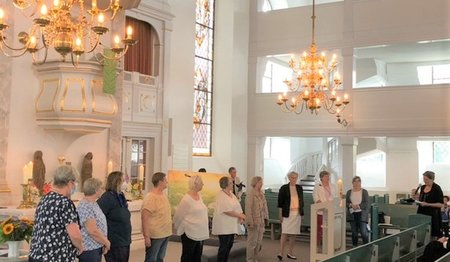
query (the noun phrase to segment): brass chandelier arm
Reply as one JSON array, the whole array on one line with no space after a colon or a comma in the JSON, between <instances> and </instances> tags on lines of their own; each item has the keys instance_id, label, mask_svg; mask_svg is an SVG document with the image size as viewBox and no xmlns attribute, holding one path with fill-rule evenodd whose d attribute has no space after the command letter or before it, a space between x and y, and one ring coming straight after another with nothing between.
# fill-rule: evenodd
<instances>
[{"instance_id":1,"label":"brass chandelier arm","mask_svg":"<svg viewBox=\"0 0 450 262\"><path fill-rule=\"evenodd\" d=\"M33 64L38 65L42 65L46 62L48 55L48 47L44 46L46 47L42 47L45 48L45 52L43 60L39 61L36 62L36 53L32 53L33 63Z\"/></svg>"},{"instance_id":2,"label":"brass chandelier arm","mask_svg":"<svg viewBox=\"0 0 450 262\"><path fill-rule=\"evenodd\" d=\"M109 48L108 49L112 50L116 49L117 50L121 49L120 53L116 53L116 55L114 56L107 56L100 52L97 52L95 56L98 62L102 63L103 65L104 60L119 60L125 55L128 50L129 46L127 45L126 44L124 48ZM103 48L108 48L107 47L105 47L101 44L101 43L98 45L103 46Z\"/></svg>"},{"instance_id":3,"label":"brass chandelier arm","mask_svg":"<svg viewBox=\"0 0 450 262\"><path fill-rule=\"evenodd\" d=\"M25 52L27 48L25 44L22 48L15 48L10 45L6 42L6 38L1 32L0 34L0 46L4 54L6 55L8 54L4 51L3 46L4 46L10 50L15 51L23 51L25 48Z\"/></svg>"},{"instance_id":4,"label":"brass chandelier arm","mask_svg":"<svg viewBox=\"0 0 450 262\"><path fill-rule=\"evenodd\" d=\"M26 47L21 49L16 49L13 51L23 51L20 53L15 55L13 54L9 54L4 50L3 45L0 45L0 49L5 56L14 58L19 57L25 54L27 51Z\"/></svg>"}]
</instances>

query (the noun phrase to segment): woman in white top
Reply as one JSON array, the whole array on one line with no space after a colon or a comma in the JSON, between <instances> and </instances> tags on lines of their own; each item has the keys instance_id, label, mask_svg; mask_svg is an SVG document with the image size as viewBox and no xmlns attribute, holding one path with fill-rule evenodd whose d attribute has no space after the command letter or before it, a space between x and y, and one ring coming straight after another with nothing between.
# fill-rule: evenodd
<instances>
[{"instance_id":1,"label":"woman in white top","mask_svg":"<svg viewBox=\"0 0 450 262\"><path fill-rule=\"evenodd\" d=\"M200 192L204 185L200 176L193 176L189 178L189 190L179 203L173 218L174 224L177 234L181 236L182 246L181 262L189 261L192 262L201 262L201 259L203 247L203 241L209 238L208 217L208 212L207 208L203 202Z\"/></svg>"},{"instance_id":2,"label":"woman in white top","mask_svg":"<svg viewBox=\"0 0 450 262\"><path fill-rule=\"evenodd\" d=\"M233 245L234 235L238 233L238 226L244 222L245 218L240 204L237 198L232 192L233 183L230 177L223 177L219 180L219 184L222 190L219 193L216 199L212 225L212 234L218 235L220 244L219 245L217 260L219 262L227 262L230 251Z\"/></svg>"},{"instance_id":3,"label":"woman in white top","mask_svg":"<svg viewBox=\"0 0 450 262\"><path fill-rule=\"evenodd\" d=\"M335 187L331 185L330 180L330 173L327 171L321 171L319 176L321 182L314 187L313 196L314 203L328 202L333 200L337 196ZM320 247L322 244L322 232L323 217L322 213L318 213L317 218L317 243Z\"/></svg>"},{"instance_id":4,"label":"woman in white top","mask_svg":"<svg viewBox=\"0 0 450 262\"><path fill-rule=\"evenodd\" d=\"M368 243L369 238L369 234L367 228L369 213L370 206L369 199L369 195L367 191L361 187L361 179L359 176L355 176L352 181L352 189L347 191L346 195L347 217L347 221L351 224L352 237L352 241L353 247L356 247L358 243L358 230L360 233L364 244Z\"/></svg>"}]
</instances>

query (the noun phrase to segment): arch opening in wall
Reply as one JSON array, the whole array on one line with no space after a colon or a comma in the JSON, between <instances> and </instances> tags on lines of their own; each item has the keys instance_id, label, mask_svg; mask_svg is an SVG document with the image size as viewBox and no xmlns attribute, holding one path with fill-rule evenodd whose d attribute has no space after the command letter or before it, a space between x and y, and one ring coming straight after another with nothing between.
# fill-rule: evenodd
<instances>
[{"instance_id":1,"label":"arch opening in wall","mask_svg":"<svg viewBox=\"0 0 450 262\"><path fill-rule=\"evenodd\" d=\"M138 44L129 49L125 56L124 63L124 70L131 72L138 72L141 74L152 76L159 76L159 53L160 43L159 38L155 29L152 25L144 21L127 16L126 19L126 24L131 26L134 30L134 38L138 40Z\"/></svg>"}]
</instances>

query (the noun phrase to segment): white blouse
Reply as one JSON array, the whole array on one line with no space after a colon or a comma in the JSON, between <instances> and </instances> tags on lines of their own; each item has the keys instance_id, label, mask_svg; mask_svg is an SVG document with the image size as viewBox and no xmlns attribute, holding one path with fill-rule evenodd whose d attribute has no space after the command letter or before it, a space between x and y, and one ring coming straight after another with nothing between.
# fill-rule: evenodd
<instances>
[{"instance_id":1,"label":"white blouse","mask_svg":"<svg viewBox=\"0 0 450 262\"><path fill-rule=\"evenodd\" d=\"M216 199L215 208L213 217L212 228L212 234L217 235L238 234L239 220L238 218L230 216L225 214L225 212L229 212L233 211L239 213L243 213L241 206L238 200L235 195L231 194L231 197L224 192L220 191Z\"/></svg>"},{"instance_id":2,"label":"white blouse","mask_svg":"<svg viewBox=\"0 0 450 262\"><path fill-rule=\"evenodd\" d=\"M208 211L206 206L203 202L202 197L198 200L193 199L188 193L182 199L179 204L174 215L173 219L177 235L181 235L184 233L191 239L197 241L205 240L209 238L208 219Z\"/></svg>"}]
</instances>

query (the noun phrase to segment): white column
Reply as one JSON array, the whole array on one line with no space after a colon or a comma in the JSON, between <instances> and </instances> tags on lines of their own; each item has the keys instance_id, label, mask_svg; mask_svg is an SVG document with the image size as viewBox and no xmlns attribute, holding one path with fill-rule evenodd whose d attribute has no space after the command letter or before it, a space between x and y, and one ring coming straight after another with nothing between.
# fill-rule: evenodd
<instances>
[{"instance_id":1,"label":"white column","mask_svg":"<svg viewBox=\"0 0 450 262\"><path fill-rule=\"evenodd\" d=\"M248 153L247 162L248 160L247 167L247 185L250 181L253 176L259 176L263 177L264 173L264 149L265 137L248 137Z\"/></svg>"},{"instance_id":2,"label":"white column","mask_svg":"<svg viewBox=\"0 0 450 262\"><path fill-rule=\"evenodd\" d=\"M349 136L347 137L339 137L339 167L338 178L341 178L343 181L343 193L345 194L347 190L351 188L352 184L351 182L356 173L356 155L358 143L358 138L353 137Z\"/></svg>"}]
</instances>

